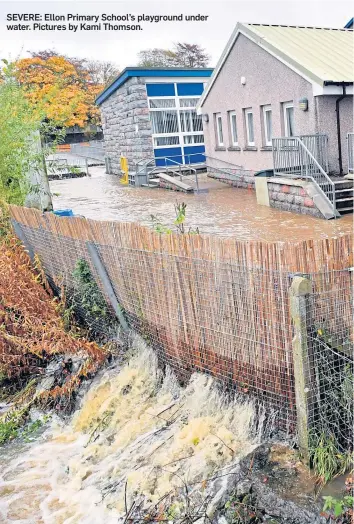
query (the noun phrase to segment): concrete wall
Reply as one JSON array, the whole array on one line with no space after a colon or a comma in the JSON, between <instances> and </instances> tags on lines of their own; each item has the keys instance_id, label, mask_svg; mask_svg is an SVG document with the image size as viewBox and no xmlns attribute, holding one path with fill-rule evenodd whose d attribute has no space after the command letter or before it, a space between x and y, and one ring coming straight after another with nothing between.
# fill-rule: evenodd
<instances>
[{"instance_id":1,"label":"concrete wall","mask_svg":"<svg viewBox=\"0 0 354 524\"><path fill-rule=\"evenodd\" d=\"M129 79L116 91L106 100L100 106L101 111L104 140L105 155L110 159L113 174L120 174L120 158L121 154L127 157L130 169L134 169L135 162L143 158L153 158L152 134L146 90L144 78L133 77Z\"/></svg>"},{"instance_id":2,"label":"concrete wall","mask_svg":"<svg viewBox=\"0 0 354 524\"><path fill-rule=\"evenodd\" d=\"M339 173L337 128L336 115L336 105L337 95L323 96L316 97L317 111L317 128L318 132L327 134L329 145L328 151L329 157L329 166L330 172ZM341 133L342 159L344 174L348 173L348 163L347 136L347 132L353 132L353 96L349 96L340 102L339 106Z\"/></svg>"},{"instance_id":3,"label":"concrete wall","mask_svg":"<svg viewBox=\"0 0 354 524\"><path fill-rule=\"evenodd\" d=\"M326 133L329 137L329 153L330 169L338 173L338 155L335 104L337 96L313 96L312 85L281 62L241 34L233 47L202 108L202 112L209 114L209 123L203 122L207 155L225 161L244 166L246 169L259 170L273 167L271 148L264 148L262 105L272 105L272 124L274 137L284 136L282 106L283 102L294 101L295 131L297 135L305 134ZM342 132L342 149L344 170L347 170L347 156L346 133L353 130L353 96L343 99L340 105ZM243 108L253 108L255 135L255 149L249 150L246 146ZM236 110L239 148L230 148L229 129L227 111ZM218 112L222 114L223 128L225 147L221 151L216 145L213 114ZM304 97L308 99L308 111L299 110L299 99ZM246 85L241 85L241 76L246 78Z\"/></svg>"},{"instance_id":4,"label":"concrete wall","mask_svg":"<svg viewBox=\"0 0 354 524\"><path fill-rule=\"evenodd\" d=\"M283 129L282 102L294 101L295 129L297 134L308 134L314 132L316 119L315 113L316 109L312 93L312 85L250 40L241 34L235 44L201 110L209 115L209 123L203 123L207 155L211 156L255 170L273 167L272 154L269 148L264 148L261 120L261 106L270 104L272 108L272 114L273 136L283 136ZM254 116L255 142L255 150L247 150L244 123L243 109L252 107ZM230 150L227 115L227 111L236 110L239 150ZM222 112L223 128L226 147L224 151L217 150L216 145L213 113ZM305 112L298 109L298 100L304 97L309 99L309 109ZM246 85L242 86L240 80L243 75L246 79Z\"/></svg>"}]
</instances>

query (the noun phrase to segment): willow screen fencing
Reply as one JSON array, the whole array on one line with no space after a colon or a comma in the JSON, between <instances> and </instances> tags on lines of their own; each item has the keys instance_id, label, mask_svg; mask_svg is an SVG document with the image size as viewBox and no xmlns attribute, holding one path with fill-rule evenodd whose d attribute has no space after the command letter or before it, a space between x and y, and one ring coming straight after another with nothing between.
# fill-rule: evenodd
<instances>
[{"instance_id":1,"label":"willow screen fencing","mask_svg":"<svg viewBox=\"0 0 354 524\"><path fill-rule=\"evenodd\" d=\"M198 235L159 234L136 224L91 221L81 218L61 218L51 214L43 214L31 209L13 207L11 211L14 225L19 228L29 251L38 255L46 272L54 283L62 283L68 290L75 285L74 272L78 260L85 260L107 301L112 304L106 287L91 258L89 245L94 246L116 297L124 310L128 324L143 336L156 349L161 365L169 364L183 381L195 370L212 374L223 381L227 387L258 399L272 410L279 430L293 435L297 424L293 350L294 329L289 301L289 289L295 276L301 274L311 282L311 292L306 295L306 332L308 350L309 422L313 425L318 423L327 431L332 431L338 420L331 423L330 406L336 406L346 428L351 423L345 399L333 400L331 391L343 388L343 384L352 372L352 361L349 346L353 336L351 290L352 242L349 235L334 239L284 244L236 241ZM106 329L98 317L96 331ZM349 438L348 428L344 430L342 441Z\"/></svg>"}]
</instances>

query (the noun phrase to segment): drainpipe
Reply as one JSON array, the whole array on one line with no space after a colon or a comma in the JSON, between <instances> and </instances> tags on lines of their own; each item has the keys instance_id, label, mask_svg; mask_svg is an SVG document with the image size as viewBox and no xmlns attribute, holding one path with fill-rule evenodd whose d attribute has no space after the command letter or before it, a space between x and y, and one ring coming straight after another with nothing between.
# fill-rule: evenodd
<instances>
[{"instance_id":1,"label":"drainpipe","mask_svg":"<svg viewBox=\"0 0 354 524\"><path fill-rule=\"evenodd\" d=\"M339 103L347 96L346 93L346 86L344 83L342 86L343 91L342 95L337 98L336 103L336 111L337 131L338 153L339 171L340 175L343 175L342 148L341 139L340 116Z\"/></svg>"}]
</instances>

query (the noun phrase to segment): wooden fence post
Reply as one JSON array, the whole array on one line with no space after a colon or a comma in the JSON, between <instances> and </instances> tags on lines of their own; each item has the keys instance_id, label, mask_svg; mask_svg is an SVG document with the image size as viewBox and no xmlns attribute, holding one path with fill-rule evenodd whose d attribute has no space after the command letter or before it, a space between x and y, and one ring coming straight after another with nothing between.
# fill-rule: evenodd
<instances>
[{"instance_id":1,"label":"wooden fence post","mask_svg":"<svg viewBox=\"0 0 354 524\"><path fill-rule=\"evenodd\" d=\"M311 366L310 349L308 343L307 308L308 310L306 297L312 292L312 284L310 280L301 276L295 276L290 288L290 308L294 329L294 337L292 342L295 383L295 391L297 415L297 420L298 442L301 453L305 462L309 463L309 420L313 394L311 386Z\"/></svg>"}]
</instances>

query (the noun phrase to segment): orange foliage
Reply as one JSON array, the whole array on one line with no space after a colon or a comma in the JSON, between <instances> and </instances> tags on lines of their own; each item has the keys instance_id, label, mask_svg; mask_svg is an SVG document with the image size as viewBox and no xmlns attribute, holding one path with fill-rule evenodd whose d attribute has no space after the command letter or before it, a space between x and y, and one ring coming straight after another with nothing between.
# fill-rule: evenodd
<instances>
[{"instance_id":1,"label":"orange foliage","mask_svg":"<svg viewBox=\"0 0 354 524\"><path fill-rule=\"evenodd\" d=\"M99 112L94 102L96 97L103 87L92 83L89 74L84 70L78 71L72 63L60 56L54 56L44 59L36 57L20 59L16 64L16 76L20 83L24 87L26 96L33 106L41 107L46 117L59 126L70 127L76 125L83 128L88 123L99 123Z\"/></svg>"},{"instance_id":2,"label":"orange foliage","mask_svg":"<svg viewBox=\"0 0 354 524\"><path fill-rule=\"evenodd\" d=\"M81 338L74 338L71 334L64 331L63 322L58 311L58 303L41 284L42 274L33 270L28 256L15 238L6 242L0 243L0 372L11 378L25 374L42 373L44 365L54 354L79 354L83 360L83 365L77 374L70 377L67 382L51 391L42 394L44 400L62 395L69 396L80 383L81 379L94 373L106 358L106 352L94 343Z\"/></svg>"}]
</instances>

